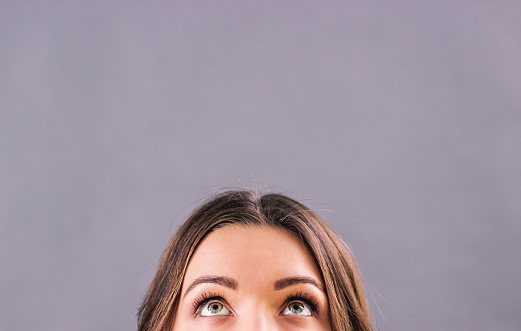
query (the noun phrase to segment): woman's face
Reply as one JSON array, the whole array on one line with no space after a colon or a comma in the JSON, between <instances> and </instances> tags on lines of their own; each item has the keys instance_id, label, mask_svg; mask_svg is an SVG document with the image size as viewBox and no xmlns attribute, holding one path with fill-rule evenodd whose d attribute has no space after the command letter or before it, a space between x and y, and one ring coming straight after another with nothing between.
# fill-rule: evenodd
<instances>
[{"instance_id":1,"label":"woman's face","mask_svg":"<svg viewBox=\"0 0 521 331\"><path fill-rule=\"evenodd\" d=\"M229 225L212 232L201 243L196 250L188 266L183 284L173 330L331 330L327 298L318 268L307 248L290 233L282 229L260 226L251 226Z\"/></svg>"}]
</instances>

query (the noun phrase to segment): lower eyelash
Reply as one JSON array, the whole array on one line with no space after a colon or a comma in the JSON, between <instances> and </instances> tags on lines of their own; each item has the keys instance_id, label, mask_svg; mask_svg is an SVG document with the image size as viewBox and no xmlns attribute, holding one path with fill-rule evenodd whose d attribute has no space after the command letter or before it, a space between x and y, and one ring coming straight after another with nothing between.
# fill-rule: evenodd
<instances>
[{"instance_id":1,"label":"lower eyelash","mask_svg":"<svg viewBox=\"0 0 521 331\"><path fill-rule=\"evenodd\" d=\"M318 313L319 305L319 303L317 299L311 295L308 294L301 291L300 291L293 295L289 295L287 300L285 302L289 303L296 300L301 301L307 304L313 312Z\"/></svg>"}]
</instances>

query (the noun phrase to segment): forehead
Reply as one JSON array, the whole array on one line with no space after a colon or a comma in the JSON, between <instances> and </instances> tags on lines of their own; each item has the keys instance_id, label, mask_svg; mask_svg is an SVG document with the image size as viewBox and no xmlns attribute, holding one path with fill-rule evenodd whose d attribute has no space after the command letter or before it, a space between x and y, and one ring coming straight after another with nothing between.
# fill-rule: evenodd
<instances>
[{"instance_id":1,"label":"forehead","mask_svg":"<svg viewBox=\"0 0 521 331\"><path fill-rule=\"evenodd\" d=\"M185 276L187 280L196 278L202 275L220 275L235 278L242 278L246 280L255 276L261 270L265 278L281 278L298 274L322 279L314 258L307 248L295 235L284 229L262 226L229 225L216 230L208 235L200 244L192 257Z\"/></svg>"}]
</instances>

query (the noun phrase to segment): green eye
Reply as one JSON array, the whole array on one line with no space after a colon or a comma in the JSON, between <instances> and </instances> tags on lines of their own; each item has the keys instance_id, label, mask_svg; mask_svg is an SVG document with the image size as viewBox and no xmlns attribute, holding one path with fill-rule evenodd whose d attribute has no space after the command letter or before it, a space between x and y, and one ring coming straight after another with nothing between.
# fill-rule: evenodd
<instances>
[{"instance_id":1,"label":"green eye","mask_svg":"<svg viewBox=\"0 0 521 331\"><path fill-rule=\"evenodd\" d=\"M287 305L282 314L285 315L294 315L307 316L311 316L311 310L309 306L304 303L300 301L292 301Z\"/></svg>"},{"instance_id":2,"label":"green eye","mask_svg":"<svg viewBox=\"0 0 521 331\"><path fill-rule=\"evenodd\" d=\"M223 309L223 305L219 302L212 302L207 306L207 310L212 313L215 314L219 313Z\"/></svg>"},{"instance_id":3,"label":"green eye","mask_svg":"<svg viewBox=\"0 0 521 331\"><path fill-rule=\"evenodd\" d=\"M201 316L207 316L226 315L230 315L230 312L221 302L217 301L211 301L202 307L201 314Z\"/></svg>"},{"instance_id":4,"label":"green eye","mask_svg":"<svg viewBox=\"0 0 521 331\"><path fill-rule=\"evenodd\" d=\"M303 304L296 302L294 302L290 304L289 307L288 307L291 312L295 314L300 314L304 311L305 307L304 308Z\"/></svg>"}]
</instances>

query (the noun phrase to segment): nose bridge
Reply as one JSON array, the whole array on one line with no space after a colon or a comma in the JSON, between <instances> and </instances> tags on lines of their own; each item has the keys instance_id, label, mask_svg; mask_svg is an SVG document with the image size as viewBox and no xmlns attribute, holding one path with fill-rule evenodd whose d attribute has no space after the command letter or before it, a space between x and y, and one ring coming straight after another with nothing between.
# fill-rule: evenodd
<instances>
[{"instance_id":1,"label":"nose bridge","mask_svg":"<svg viewBox=\"0 0 521 331\"><path fill-rule=\"evenodd\" d=\"M256 302L252 301L242 310L238 317L239 321L237 324L236 330L247 331L274 331L278 330L277 323L274 313L267 307L263 306Z\"/></svg>"}]
</instances>

